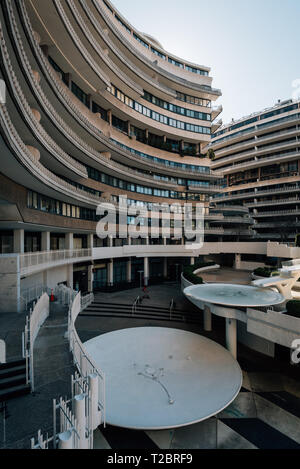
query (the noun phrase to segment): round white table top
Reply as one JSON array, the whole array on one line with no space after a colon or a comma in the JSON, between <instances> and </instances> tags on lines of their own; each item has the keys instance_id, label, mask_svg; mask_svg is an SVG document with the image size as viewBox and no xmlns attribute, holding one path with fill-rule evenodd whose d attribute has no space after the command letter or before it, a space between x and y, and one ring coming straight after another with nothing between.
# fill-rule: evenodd
<instances>
[{"instance_id":1,"label":"round white table top","mask_svg":"<svg viewBox=\"0 0 300 469\"><path fill-rule=\"evenodd\" d=\"M109 425L142 430L161 430L182 427L202 421L215 415L227 407L235 398L239 392L242 384L242 372L237 362L228 351L218 344L197 334L175 329L152 327L144 327L115 331L95 338L85 343L85 349L97 365L106 375L106 420Z\"/></svg>"},{"instance_id":2,"label":"round white table top","mask_svg":"<svg viewBox=\"0 0 300 469\"><path fill-rule=\"evenodd\" d=\"M188 287L184 290L184 294L189 298L207 303L233 308L244 307L264 307L271 306L283 303L285 299L280 293L268 288L260 288L252 286L228 284L210 284L196 285Z\"/></svg>"}]
</instances>

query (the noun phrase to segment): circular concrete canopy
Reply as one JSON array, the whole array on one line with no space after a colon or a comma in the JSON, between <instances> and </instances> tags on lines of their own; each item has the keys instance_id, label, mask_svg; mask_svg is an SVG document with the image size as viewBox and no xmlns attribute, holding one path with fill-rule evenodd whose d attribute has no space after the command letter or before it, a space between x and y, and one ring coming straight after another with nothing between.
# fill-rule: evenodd
<instances>
[{"instance_id":1,"label":"circular concrete canopy","mask_svg":"<svg viewBox=\"0 0 300 469\"><path fill-rule=\"evenodd\" d=\"M106 377L106 420L109 425L141 430L161 430L181 427L196 423L215 415L227 407L236 397L242 385L242 373L238 364L227 350L215 342L196 334L180 330L165 328L146 327L121 330L97 337L85 343L86 351L104 372Z\"/></svg>"},{"instance_id":2,"label":"circular concrete canopy","mask_svg":"<svg viewBox=\"0 0 300 469\"><path fill-rule=\"evenodd\" d=\"M203 302L228 307L264 307L271 306L283 303L285 299L280 293L268 288L260 288L251 286L228 284L206 284L204 285L197 285L188 287L184 290L184 294L189 298Z\"/></svg>"}]
</instances>

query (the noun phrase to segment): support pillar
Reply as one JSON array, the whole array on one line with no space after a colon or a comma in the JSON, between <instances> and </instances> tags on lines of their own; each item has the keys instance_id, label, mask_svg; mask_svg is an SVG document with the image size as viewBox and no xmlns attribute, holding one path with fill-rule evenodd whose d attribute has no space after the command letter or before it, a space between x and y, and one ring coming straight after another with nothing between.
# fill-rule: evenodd
<instances>
[{"instance_id":1,"label":"support pillar","mask_svg":"<svg viewBox=\"0 0 300 469\"><path fill-rule=\"evenodd\" d=\"M24 252L24 245L25 233L23 229L18 229L20 230L14 230L14 253L23 254Z\"/></svg>"},{"instance_id":2,"label":"support pillar","mask_svg":"<svg viewBox=\"0 0 300 469\"><path fill-rule=\"evenodd\" d=\"M50 251L50 232L42 232L41 237L41 248L42 252L49 251Z\"/></svg>"},{"instance_id":3,"label":"support pillar","mask_svg":"<svg viewBox=\"0 0 300 469\"><path fill-rule=\"evenodd\" d=\"M190 265L193 266L195 265L195 259L193 256L191 259Z\"/></svg>"},{"instance_id":4,"label":"support pillar","mask_svg":"<svg viewBox=\"0 0 300 469\"><path fill-rule=\"evenodd\" d=\"M67 286L72 289L74 288L73 283L73 264L69 264L67 267Z\"/></svg>"},{"instance_id":5,"label":"support pillar","mask_svg":"<svg viewBox=\"0 0 300 469\"><path fill-rule=\"evenodd\" d=\"M144 259L144 285L147 286L148 286L149 282L149 259L150 258L146 257Z\"/></svg>"},{"instance_id":6,"label":"support pillar","mask_svg":"<svg viewBox=\"0 0 300 469\"><path fill-rule=\"evenodd\" d=\"M65 236L65 249L68 250L73 250L74 248L74 234L72 233L66 233Z\"/></svg>"},{"instance_id":7,"label":"support pillar","mask_svg":"<svg viewBox=\"0 0 300 469\"><path fill-rule=\"evenodd\" d=\"M107 282L108 286L113 286L114 284L114 262L112 258L108 265L107 274Z\"/></svg>"},{"instance_id":8,"label":"support pillar","mask_svg":"<svg viewBox=\"0 0 300 469\"><path fill-rule=\"evenodd\" d=\"M207 306L205 306L204 311L204 329L205 331L210 332L212 331L212 314L209 307Z\"/></svg>"},{"instance_id":9,"label":"support pillar","mask_svg":"<svg viewBox=\"0 0 300 469\"><path fill-rule=\"evenodd\" d=\"M88 289L89 293L92 293L93 291L93 281L94 277L93 270L93 265L89 265L88 268Z\"/></svg>"},{"instance_id":10,"label":"support pillar","mask_svg":"<svg viewBox=\"0 0 300 469\"><path fill-rule=\"evenodd\" d=\"M88 249L93 249L94 245L94 234L92 233L93 234L88 234L87 237L87 245Z\"/></svg>"},{"instance_id":11,"label":"support pillar","mask_svg":"<svg viewBox=\"0 0 300 469\"><path fill-rule=\"evenodd\" d=\"M84 394L81 394L74 397L74 412L77 423L77 427L79 435L79 449L88 449L88 441L86 437L86 415L85 411L86 403L86 398Z\"/></svg>"},{"instance_id":12,"label":"support pillar","mask_svg":"<svg viewBox=\"0 0 300 469\"><path fill-rule=\"evenodd\" d=\"M241 270L241 254L235 254L235 269L237 270Z\"/></svg>"},{"instance_id":13,"label":"support pillar","mask_svg":"<svg viewBox=\"0 0 300 469\"><path fill-rule=\"evenodd\" d=\"M226 318L226 346L227 348L231 353L236 360L237 357L237 321L236 319L232 319Z\"/></svg>"},{"instance_id":14,"label":"support pillar","mask_svg":"<svg viewBox=\"0 0 300 469\"><path fill-rule=\"evenodd\" d=\"M164 259L163 274L164 278L168 278L168 259L166 256Z\"/></svg>"},{"instance_id":15,"label":"support pillar","mask_svg":"<svg viewBox=\"0 0 300 469\"><path fill-rule=\"evenodd\" d=\"M127 275L126 281L127 279L127 283L131 283L132 281L132 264L131 257L127 262L127 273L126 277Z\"/></svg>"}]
</instances>

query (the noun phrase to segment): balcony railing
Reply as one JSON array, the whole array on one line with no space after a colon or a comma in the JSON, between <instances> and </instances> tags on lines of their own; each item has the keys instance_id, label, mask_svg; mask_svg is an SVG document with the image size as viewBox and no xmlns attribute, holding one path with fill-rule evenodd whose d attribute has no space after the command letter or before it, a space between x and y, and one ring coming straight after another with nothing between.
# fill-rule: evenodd
<instances>
[{"instance_id":1,"label":"balcony railing","mask_svg":"<svg viewBox=\"0 0 300 469\"><path fill-rule=\"evenodd\" d=\"M31 253L21 254L20 257L20 267L22 275L27 271L38 270L39 267L48 265L51 266L57 264L72 263L78 260L92 258L92 249L76 249L74 250L70 250L48 251Z\"/></svg>"}]
</instances>

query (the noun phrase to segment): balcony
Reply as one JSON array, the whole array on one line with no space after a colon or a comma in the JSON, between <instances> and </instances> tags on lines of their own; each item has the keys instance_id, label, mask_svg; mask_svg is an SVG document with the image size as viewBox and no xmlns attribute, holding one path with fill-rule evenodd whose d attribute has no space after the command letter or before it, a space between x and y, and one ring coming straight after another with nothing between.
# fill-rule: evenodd
<instances>
[{"instance_id":1,"label":"balcony","mask_svg":"<svg viewBox=\"0 0 300 469\"><path fill-rule=\"evenodd\" d=\"M212 109L212 121L214 121L223 111L223 106L221 105L217 106L213 106Z\"/></svg>"},{"instance_id":2,"label":"balcony","mask_svg":"<svg viewBox=\"0 0 300 469\"><path fill-rule=\"evenodd\" d=\"M21 276L31 275L35 273L55 267L68 264L73 264L82 262L86 262L92 260L92 249L76 249L74 250L70 250L48 251L31 253L21 254L20 257L20 272Z\"/></svg>"},{"instance_id":3,"label":"balcony","mask_svg":"<svg viewBox=\"0 0 300 469\"><path fill-rule=\"evenodd\" d=\"M259 149L256 142L254 143L255 147L246 151L222 159L214 160L213 167L214 168L222 167L222 172L229 168L223 168L224 163L230 163L230 167L235 165L237 161L238 162L248 158L252 156L256 159L259 155L260 156L265 159L264 154L268 155L272 150L277 150L282 149L283 151L298 145L300 140L294 138L289 140L288 142L279 142L271 146Z\"/></svg>"},{"instance_id":4,"label":"balcony","mask_svg":"<svg viewBox=\"0 0 300 469\"><path fill-rule=\"evenodd\" d=\"M284 216L288 216L292 215L293 216L300 215L300 209L299 207L299 209L287 211L288 210L283 211L265 212L261 212L253 215L254 218L265 217Z\"/></svg>"},{"instance_id":5,"label":"balcony","mask_svg":"<svg viewBox=\"0 0 300 469\"><path fill-rule=\"evenodd\" d=\"M248 204L249 209L250 208L254 208L257 206L267 206L278 205L287 204L300 203L300 199L297 197L293 197L295 198L279 199L269 200L265 201Z\"/></svg>"},{"instance_id":6,"label":"balcony","mask_svg":"<svg viewBox=\"0 0 300 469\"><path fill-rule=\"evenodd\" d=\"M259 127L256 125L248 129L242 130L234 134L223 137L219 137L221 138L216 137L215 141L211 141L215 152L218 146L222 146L224 142L229 141L234 141L238 139L242 139L243 141L245 135L254 134L261 132L265 132L265 129L277 127L279 128L287 123L289 125L290 122L297 122L300 118L299 114L295 114L282 119L280 119L274 122L268 122L264 124L260 124Z\"/></svg>"},{"instance_id":7,"label":"balcony","mask_svg":"<svg viewBox=\"0 0 300 469\"><path fill-rule=\"evenodd\" d=\"M253 146L258 146L263 143L274 140L280 140L276 145L280 145L282 137L297 137L300 133L300 129L295 128L293 131L289 130L274 132L270 135L262 137L258 137L254 136L250 141L236 143L232 145L229 145L219 150L215 150L216 158L213 164L217 165L219 162L221 163L232 160L233 158L231 155L233 151L240 150L250 148ZM213 143L209 146L213 148ZM226 155L230 155L227 158Z\"/></svg>"}]
</instances>

